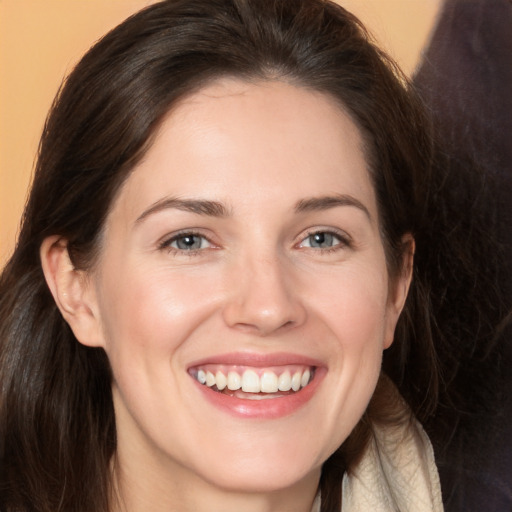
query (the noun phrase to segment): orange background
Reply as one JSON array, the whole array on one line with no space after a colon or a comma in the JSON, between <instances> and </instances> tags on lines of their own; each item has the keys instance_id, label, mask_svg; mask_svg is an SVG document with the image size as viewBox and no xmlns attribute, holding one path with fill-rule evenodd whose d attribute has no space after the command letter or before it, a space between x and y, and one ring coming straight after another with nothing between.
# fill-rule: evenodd
<instances>
[{"instance_id":1,"label":"orange background","mask_svg":"<svg viewBox=\"0 0 512 512\"><path fill-rule=\"evenodd\" d=\"M133 12L154 2L154 0L0 0L0 269L13 249L20 218L26 198L39 138L46 114L62 79L94 41ZM360 17L383 47L395 58L407 73L411 73L427 40L442 0L338 0L341 4Z\"/></svg>"}]
</instances>

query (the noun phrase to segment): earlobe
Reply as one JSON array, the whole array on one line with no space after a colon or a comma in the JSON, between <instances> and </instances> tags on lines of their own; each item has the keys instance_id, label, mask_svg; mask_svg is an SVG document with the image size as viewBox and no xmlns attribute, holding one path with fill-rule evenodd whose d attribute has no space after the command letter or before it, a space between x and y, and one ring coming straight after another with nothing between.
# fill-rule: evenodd
<instances>
[{"instance_id":1,"label":"earlobe","mask_svg":"<svg viewBox=\"0 0 512 512\"><path fill-rule=\"evenodd\" d=\"M393 341L395 329L399 317L404 307L407 297L412 279L414 264L415 242L412 235L409 233L402 237L403 255L401 272L395 279L393 285L390 290L388 309L387 330L385 340L384 349L389 348Z\"/></svg>"},{"instance_id":2,"label":"earlobe","mask_svg":"<svg viewBox=\"0 0 512 512\"><path fill-rule=\"evenodd\" d=\"M44 240L40 248L40 256L42 268L47 284L62 315L71 328L79 342L88 346L104 346L100 323L94 291L86 272L75 268L71 261L68 251L67 241L58 236L51 236Z\"/></svg>"}]
</instances>

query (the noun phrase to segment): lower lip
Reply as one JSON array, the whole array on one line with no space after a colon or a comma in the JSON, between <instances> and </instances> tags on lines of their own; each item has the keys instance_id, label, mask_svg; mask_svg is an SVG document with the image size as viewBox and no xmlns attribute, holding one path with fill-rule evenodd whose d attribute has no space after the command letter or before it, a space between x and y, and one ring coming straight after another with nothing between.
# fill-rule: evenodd
<instances>
[{"instance_id":1,"label":"lower lip","mask_svg":"<svg viewBox=\"0 0 512 512\"><path fill-rule=\"evenodd\" d=\"M286 416L292 414L304 406L313 396L316 392L326 372L325 369L316 368L315 373L315 377L308 385L296 393L279 397L258 400L244 399L228 395L215 391L194 379L194 382L207 400L216 407L232 415L245 418L274 419Z\"/></svg>"}]
</instances>

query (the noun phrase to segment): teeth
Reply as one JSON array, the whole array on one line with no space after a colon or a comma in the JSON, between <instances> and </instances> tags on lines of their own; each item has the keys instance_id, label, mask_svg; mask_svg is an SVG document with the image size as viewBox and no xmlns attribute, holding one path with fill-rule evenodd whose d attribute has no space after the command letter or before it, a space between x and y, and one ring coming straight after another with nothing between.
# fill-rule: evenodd
<instances>
[{"instance_id":1,"label":"teeth","mask_svg":"<svg viewBox=\"0 0 512 512\"><path fill-rule=\"evenodd\" d=\"M302 374L301 381L301 387L305 387L309 382L310 378L310 372L311 371L307 370Z\"/></svg>"},{"instance_id":2,"label":"teeth","mask_svg":"<svg viewBox=\"0 0 512 512\"><path fill-rule=\"evenodd\" d=\"M199 369L195 376L197 381L210 387L216 386L220 392L226 388L231 391L236 391L241 390L247 393L264 393L269 394L281 392L286 392L291 390L295 392L308 385L311 379L311 371L307 369L301 371L297 369L292 375L288 369L278 376L275 372L267 369L262 372L260 377L256 370L249 369L245 370L241 376L239 372L231 369L226 375L224 371L220 370L215 372L204 369Z\"/></svg>"},{"instance_id":3,"label":"teeth","mask_svg":"<svg viewBox=\"0 0 512 512\"><path fill-rule=\"evenodd\" d=\"M228 372L227 382L227 386L229 390L235 391L241 388L241 378L239 374L233 371Z\"/></svg>"},{"instance_id":4,"label":"teeth","mask_svg":"<svg viewBox=\"0 0 512 512\"><path fill-rule=\"evenodd\" d=\"M221 372L217 371L215 376L217 388L220 390L222 390L226 387L227 383L227 379L225 375Z\"/></svg>"},{"instance_id":5,"label":"teeth","mask_svg":"<svg viewBox=\"0 0 512 512\"><path fill-rule=\"evenodd\" d=\"M258 393L261 391L260 382L259 376L254 371L250 370L246 370L243 374L242 379L242 391L247 392Z\"/></svg>"},{"instance_id":6,"label":"teeth","mask_svg":"<svg viewBox=\"0 0 512 512\"><path fill-rule=\"evenodd\" d=\"M278 386L279 391L284 391L282 392L289 391L291 388L292 382L290 372L287 370L279 377Z\"/></svg>"},{"instance_id":7,"label":"teeth","mask_svg":"<svg viewBox=\"0 0 512 512\"><path fill-rule=\"evenodd\" d=\"M296 372L293 376L291 382L291 387L293 391L297 391L300 389L301 385L301 378L302 376L300 372Z\"/></svg>"},{"instance_id":8,"label":"teeth","mask_svg":"<svg viewBox=\"0 0 512 512\"><path fill-rule=\"evenodd\" d=\"M216 384L216 380L214 375L210 372L208 372L210 371L206 372L206 385L209 387L211 387Z\"/></svg>"},{"instance_id":9,"label":"teeth","mask_svg":"<svg viewBox=\"0 0 512 512\"><path fill-rule=\"evenodd\" d=\"M261 392L268 393L276 393L278 390L278 376L274 373L269 371L265 371L261 378Z\"/></svg>"}]
</instances>

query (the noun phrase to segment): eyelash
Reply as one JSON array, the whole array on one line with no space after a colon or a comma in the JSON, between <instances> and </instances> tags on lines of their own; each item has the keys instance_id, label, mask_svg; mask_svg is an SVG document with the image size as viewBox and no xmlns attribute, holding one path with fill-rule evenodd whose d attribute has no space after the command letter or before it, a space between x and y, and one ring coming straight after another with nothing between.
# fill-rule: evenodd
<instances>
[{"instance_id":1,"label":"eyelash","mask_svg":"<svg viewBox=\"0 0 512 512\"><path fill-rule=\"evenodd\" d=\"M202 251L207 248L216 247L211 240L203 234L195 231L184 231L173 235L172 237L164 239L159 245L158 248L159 250L166 251L173 254L180 255L192 256L197 255ZM181 239L184 239L188 237L195 237L200 238L206 241L211 247L202 248L194 249L183 249L172 247L171 244Z\"/></svg>"},{"instance_id":2,"label":"eyelash","mask_svg":"<svg viewBox=\"0 0 512 512\"><path fill-rule=\"evenodd\" d=\"M331 229L315 229L306 232L305 236L301 236L300 241L295 246L299 248L310 249L322 254L328 254L346 248L352 248L352 240L346 233ZM178 255L194 256L209 248L216 248L211 240L202 233L195 231L183 231L163 240L158 246L159 250ZM316 235L328 235L337 239L339 243L327 248L317 248L309 246L301 246L307 239ZM195 249L183 249L172 247L171 244L188 237L198 237L210 244L210 247L202 247Z\"/></svg>"},{"instance_id":3,"label":"eyelash","mask_svg":"<svg viewBox=\"0 0 512 512\"><path fill-rule=\"evenodd\" d=\"M315 229L306 232L305 236L301 236L301 239L297 245L302 248L315 250L322 254L328 254L340 250L344 248L352 248L352 241L350 237L345 233L337 230L331 229ZM309 246L302 246L303 243L309 238L316 235L329 235L335 237L339 242L331 247L325 248L316 248Z\"/></svg>"}]
</instances>

